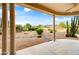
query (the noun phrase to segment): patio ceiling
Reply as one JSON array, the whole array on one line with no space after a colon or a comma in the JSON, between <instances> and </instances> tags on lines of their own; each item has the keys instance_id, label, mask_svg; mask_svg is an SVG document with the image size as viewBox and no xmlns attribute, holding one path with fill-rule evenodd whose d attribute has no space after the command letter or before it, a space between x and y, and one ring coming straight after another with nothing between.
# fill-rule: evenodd
<instances>
[{"instance_id":1,"label":"patio ceiling","mask_svg":"<svg viewBox=\"0 0 79 59\"><path fill-rule=\"evenodd\" d=\"M79 4L77 3L23 3L19 5L22 5L29 8L42 12L47 14L52 15L54 14L60 16L65 16L69 15L67 16L71 15L69 16L75 15L79 15Z\"/></svg>"},{"instance_id":2,"label":"patio ceiling","mask_svg":"<svg viewBox=\"0 0 79 59\"><path fill-rule=\"evenodd\" d=\"M53 14L57 16L66 16L79 15L79 3L17 3L15 4L21 5L28 8L41 12L45 13L46 14L53 15ZM0 5L1 7L1 3Z\"/></svg>"}]
</instances>

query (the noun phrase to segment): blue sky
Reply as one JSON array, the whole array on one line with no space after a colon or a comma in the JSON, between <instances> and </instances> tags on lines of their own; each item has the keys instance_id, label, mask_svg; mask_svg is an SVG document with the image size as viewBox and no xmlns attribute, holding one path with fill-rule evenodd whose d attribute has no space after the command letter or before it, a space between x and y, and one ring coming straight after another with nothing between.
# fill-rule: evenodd
<instances>
[{"instance_id":1,"label":"blue sky","mask_svg":"<svg viewBox=\"0 0 79 59\"><path fill-rule=\"evenodd\" d=\"M40 25L38 24L47 25L52 25L53 21L53 17L51 16L37 11L26 8L22 6L16 5L15 8L15 12L16 18L15 16L16 22L16 24L19 24L24 25L25 23L29 23L33 25ZM62 16L56 16L56 24L58 24L60 22L66 22L68 20L69 22L71 17L67 16L63 17L65 16L60 17ZM0 19L2 15L2 11L1 13L2 9L0 6ZM8 8L8 20L9 18L9 6Z\"/></svg>"}]
</instances>

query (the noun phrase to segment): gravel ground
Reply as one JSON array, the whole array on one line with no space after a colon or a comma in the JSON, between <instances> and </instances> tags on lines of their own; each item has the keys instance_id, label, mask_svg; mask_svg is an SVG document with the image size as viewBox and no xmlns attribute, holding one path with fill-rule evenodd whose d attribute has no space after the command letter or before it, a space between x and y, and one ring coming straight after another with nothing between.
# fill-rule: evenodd
<instances>
[{"instance_id":1,"label":"gravel ground","mask_svg":"<svg viewBox=\"0 0 79 59\"><path fill-rule=\"evenodd\" d=\"M15 37L15 41L16 45L14 46L16 46L16 50L24 49L25 48L30 47L34 45L35 45L46 42L53 40L53 33L45 32L43 33L42 38L38 38L36 32L32 31L33 32L26 32L16 33ZM65 33L63 32L56 32L56 39L73 39L70 37L71 38L67 37L69 38L65 37ZM2 38L1 40L2 36L1 34L0 37L0 49L2 45L1 41L2 43ZM9 47L9 36L8 38L8 49ZM78 40L79 38L73 38L74 40Z\"/></svg>"}]
</instances>

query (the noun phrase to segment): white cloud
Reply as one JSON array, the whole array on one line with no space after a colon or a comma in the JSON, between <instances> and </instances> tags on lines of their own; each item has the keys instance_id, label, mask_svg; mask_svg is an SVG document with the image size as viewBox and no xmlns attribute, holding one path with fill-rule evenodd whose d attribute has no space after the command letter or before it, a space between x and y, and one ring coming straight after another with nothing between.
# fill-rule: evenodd
<instances>
[{"instance_id":1,"label":"white cloud","mask_svg":"<svg viewBox=\"0 0 79 59\"><path fill-rule=\"evenodd\" d=\"M31 16L21 15L23 16L19 16L26 19L27 20L31 19L33 17Z\"/></svg>"},{"instance_id":2,"label":"white cloud","mask_svg":"<svg viewBox=\"0 0 79 59\"><path fill-rule=\"evenodd\" d=\"M25 11L28 12L32 10L28 8L24 8Z\"/></svg>"}]
</instances>

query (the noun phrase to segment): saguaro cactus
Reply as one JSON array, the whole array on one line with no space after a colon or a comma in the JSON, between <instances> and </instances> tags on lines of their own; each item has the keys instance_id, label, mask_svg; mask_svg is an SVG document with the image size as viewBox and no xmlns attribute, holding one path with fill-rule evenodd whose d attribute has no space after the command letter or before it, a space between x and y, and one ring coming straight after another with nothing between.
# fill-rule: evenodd
<instances>
[{"instance_id":1,"label":"saguaro cactus","mask_svg":"<svg viewBox=\"0 0 79 59\"><path fill-rule=\"evenodd\" d=\"M67 24L66 36L67 37L69 37L69 25L67 20L66 24Z\"/></svg>"},{"instance_id":2,"label":"saguaro cactus","mask_svg":"<svg viewBox=\"0 0 79 59\"><path fill-rule=\"evenodd\" d=\"M79 23L79 17L78 16L74 16L74 18L71 18L70 30L68 26L68 20L67 23L67 32L66 36L69 37L75 37L75 34L78 29Z\"/></svg>"}]
</instances>

